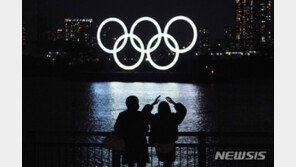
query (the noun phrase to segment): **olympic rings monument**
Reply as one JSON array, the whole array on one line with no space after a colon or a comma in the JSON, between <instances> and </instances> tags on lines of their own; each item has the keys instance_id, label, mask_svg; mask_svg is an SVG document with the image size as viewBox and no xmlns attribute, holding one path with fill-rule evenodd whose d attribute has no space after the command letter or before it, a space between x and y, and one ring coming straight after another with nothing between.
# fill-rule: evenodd
<instances>
[{"instance_id":1,"label":"olympic rings monument","mask_svg":"<svg viewBox=\"0 0 296 167\"><path fill-rule=\"evenodd\" d=\"M163 32L162 31L157 21L150 17L142 17L138 19L133 23L129 33L126 26L120 19L112 17L104 20L98 28L97 33L97 40L100 47L105 52L113 55L115 61L118 66L125 70L133 70L137 68L142 62L144 59L146 53L147 59L151 65L155 68L159 70L167 70L173 67L177 62L180 54L185 53L189 51L193 48L196 43L198 37L197 28L192 20L185 16L176 16L169 20L166 25ZM171 35L167 33L172 23L179 20L183 20L189 23L193 30L193 38L191 44L186 48L180 49L179 45L175 38ZM123 29L123 33L116 41L113 47L113 49L109 49L104 46L102 42L100 37L102 29L106 23L110 22L115 22L119 24ZM162 38L164 38L165 43L171 51L175 52L175 56L172 62L165 66L161 66L157 64L153 61L151 57L151 53L157 49L161 42ZM125 65L120 62L117 56L117 53L122 50L125 46L127 41L129 37L131 43L135 50L141 53L139 60L135 64L131 65ZM138 36L134 34L134 30L139 23L145 21L152 22L156 28L158 33L151 38L148 43L147 47L145 47L142 41ZM139 48L135 42L135 39L139 43L140 47ZM156 39L157 41L153 47L151 46ZM168 40L171 40L174 46L172 46ZM117 45L123 40L123 43L119 46Z\"/></svg>"}]
</instances>

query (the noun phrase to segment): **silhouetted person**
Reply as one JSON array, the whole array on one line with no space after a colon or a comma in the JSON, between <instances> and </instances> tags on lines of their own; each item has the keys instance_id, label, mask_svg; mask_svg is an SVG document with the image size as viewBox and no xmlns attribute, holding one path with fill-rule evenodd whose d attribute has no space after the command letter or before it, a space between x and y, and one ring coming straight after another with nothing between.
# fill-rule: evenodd
<instances>
[{"instance_id":1,"label":"silhouetted person","mask_svg":"<svg viewBox=\"0 0 296 167\"><path fill-rule=\"evenodd\" d=\"M171 112L170 107L168 103L164 101L160 102L158 109L158 113L154 115L151 112L153 108L153 105L146 105L144 109L145 116L148 122L151 126L151 130L150 143L154 145L156 149L157 155L159 160L163 162L165 167L170 167L175 160L175 142L178 138L178 125L183 121L187 111L183 104L179 103L175 103L169 96L165 99L170 103L174 104L176 110L176 114ZM158 103L160 95L158 96L153 104Z\"/></svg>"},{"instance_id":2,"label":"silhouetted person","mask_svg":"<svg viewBox=\"0 0 296 167\"><path fill-rule=\"evenodd\" d=\"M126 101L127 110L120 113L118 117L114 126L114 131L122 137L125 141L125 151L123 155L123 162L128 164L131 167L137 163L139 167L144 167L147 161L148 163L149 161L148 149L146 137L149 127L147 122L142 112L138 111L139 107L139 99L135 96L129 96Z\"/></svg>"}]
</instances>

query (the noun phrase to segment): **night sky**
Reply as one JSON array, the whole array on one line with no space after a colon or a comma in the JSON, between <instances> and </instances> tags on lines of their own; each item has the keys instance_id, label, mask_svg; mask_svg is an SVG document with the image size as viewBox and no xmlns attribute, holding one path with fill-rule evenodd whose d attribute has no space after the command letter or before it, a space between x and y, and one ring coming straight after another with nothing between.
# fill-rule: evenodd
<instances>
[{"instance_id":1,"label":"night sky","mask_svg":"<svg viewBox=\"0 0 296 167\"><path fill-rule=\"evenodd\" d=\"M64 26L63 25L64 18L94 18L94 23L98 24L108 17L112 16L122 19L126 24L129 30L132 23L138 18L144 16L150 16L157 20L163 29L169 19L177 15L184 15L190 17L196 24L198 28L209 28L211 41L219 38L223 38L226 26L230 26L235 24L235 0L148 0L144 1L138 0L130 0L126 1L122 0L23 0L23 23L29 34L33 35L36 33L37 17L38 15L46 18L46 24L53 29Z\"/></svg>"}]
</instances>

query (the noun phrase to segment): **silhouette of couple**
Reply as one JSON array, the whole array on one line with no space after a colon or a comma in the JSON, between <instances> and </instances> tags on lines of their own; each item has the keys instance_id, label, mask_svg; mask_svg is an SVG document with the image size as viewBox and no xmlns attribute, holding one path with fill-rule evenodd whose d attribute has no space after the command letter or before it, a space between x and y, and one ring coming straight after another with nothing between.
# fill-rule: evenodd
<instances>
[{"instance_id":1,"label":"silhouette of couple","mask_svg":"<svg viewBox=\"0 0 296 167\"><path fill-rule=\"evenodd\" d=\"M158 159L163 162L165 167L170 167L175 160L175 142L178 138L178 125L183 121L185 116L187 112L185 107L180 103L175 103L170 97L166 97L167 102L163 101L159 103L159 95L152 104L145 105L142 111L138 111L139 107L139 99L135 96L129 96L126 101L127 110L120 113L116 121L114 128L115 133L116 133L124 139L125 143L125 150L123 154L123 163L127 163L129 167L133 167L136 163L140 167L144 167L149 160L148 147L146 137L150 124L151 130L150 129L151 134L149 140L149 142L155 146L157 154ZM158 104L158 113L154 115L151 112L154 105ZM172 113L170 109L169 103L173 104L175 109L176 109L176 113Z\"/></svg>"}]
</instances>

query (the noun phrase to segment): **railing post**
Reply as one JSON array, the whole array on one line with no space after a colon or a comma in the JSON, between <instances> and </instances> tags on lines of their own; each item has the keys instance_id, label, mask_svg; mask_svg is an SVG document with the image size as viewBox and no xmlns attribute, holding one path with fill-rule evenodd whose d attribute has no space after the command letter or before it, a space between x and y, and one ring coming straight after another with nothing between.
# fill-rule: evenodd
<instances>
[{"instance_id":1,"label":"railing post","mask_svg":"<svg viewBox=\"0 0 296 167\"><path fill-rule=\"evenodd\" d=\"M37 155L37 135L35 131L33 134L33 156L34 154L33 158L34 164L33 162L34 167L37 167L38 166L37 161L38 160L37 157L38 153Z\"/></svg>"},{"instance_id":2,"label":"railing post","mask_svg":"<svg viewBox=\"0 0 296 167\"><path fill-rule=\"evenodd\" d=\"M206 136L204 132L199 132L198 135L198 166L201 167L206 167Z\"/></svg>"},{"instance_id":3,"label":"railing post","mask_svg":"<svg viewBox=\"0 0 296 167\"><path fill-rule=\"evenodd\" d=\"M112 151L112 167L120 167L120 154L118 152L114 151Z\"/></svg>"}]
</instances>

